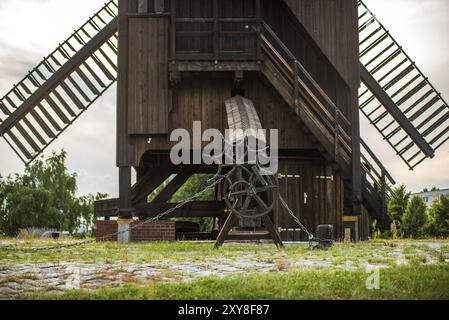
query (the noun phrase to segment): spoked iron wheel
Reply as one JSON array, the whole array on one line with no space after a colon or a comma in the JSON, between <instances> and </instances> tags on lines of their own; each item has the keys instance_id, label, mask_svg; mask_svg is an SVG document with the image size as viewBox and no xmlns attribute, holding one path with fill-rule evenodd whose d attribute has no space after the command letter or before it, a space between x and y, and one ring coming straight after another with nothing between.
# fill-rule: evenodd
<instances>
[{"instance_id":1,"label":"spoked iron wheel","mask_svg":"<svg viewBox=\"0 0 449 320\"><path fill-rule=\"evenodd\" d=\"M269 214L274 209L275 203L274 199L276 199L275 195L278 187L274 177L261 175L257 166L237 166L232 169L228 179L225 179L223 185L223 198L227 206L233 213L242 218L249 219L259 219Z\"/></svg>"}]
</instances>

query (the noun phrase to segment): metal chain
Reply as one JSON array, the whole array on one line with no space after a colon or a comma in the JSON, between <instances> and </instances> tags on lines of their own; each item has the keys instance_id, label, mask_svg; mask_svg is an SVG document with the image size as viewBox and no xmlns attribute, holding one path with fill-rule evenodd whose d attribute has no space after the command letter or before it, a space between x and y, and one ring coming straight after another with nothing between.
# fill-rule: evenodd
<instances>
[{"instance_id":1,"label":"metal chain","mask_svg":"<svg viewBox=\"0 0 449 320\"><path fill-rule=\"evenodd\" d=\"M33 247L29 249L19 248L21 249L13 248L0 248L0 251L21 252L30 251L34 252L41 251L46 251L68 249L75 247L91 244L99 241L103 241L131 231L134 229L146 224L159 220L164 217L192 202L208 191L210 189L218 185L222 181L229 178L228 175L221 175L221 167L217 174L211 179L213 182L202 190L191 197L171 208L151 218L149 218L138 224L133 225L127 229L106 235L98 239L90 240L69 244L57 246L37 247ZM299 227L304 232L308 235L310 244L315 239L314 235L308 231L308 230L294 214L281 194L278 186L277 191L279 200L288 213ZM259 165L259 170L263 169Z\"/></svg>"},{"instance_id":2,"label":"metal chain","mask_svg":"<svg viewBox=\"0 0 449 320\"><path fill-rule=\"evenodd\" d=\"M285 200L282 196L279 190L278 192L278 196L281 203L287 211L289 214L298 225L304 233L305 232L308 236L310 241L314 240L314 235L308 231L308 230L300 221L298 217L296 217L292 210L289 207Z\"/></svg>"},{"instance_id":3,"label":"metal chain","mask_svg":"<svg viewBox=\"0 0 449 320\"><path fill-rule=\"evenodd\" d=\"M164 217L192 202L196 199L203 195L207 191L212 188L219 184L219 183L225 178L221 177L213 180L215 181L209 185L202 190L191 197L187 199L173 207L161 213L154 217L149 218L138 224L136 224L128 228L128 229L109 234L94 240L88 240L71 244L57 246L39 247L33 247L28 249L22 248L19 249L15 248L1 248L0 246L0 251L20 252L31 251L35 252L38 251L46 251L67 249L71 248L85 245L109 239L131 231L134 229L146 224L159 220Z\"/></svg>"}]
</instances>

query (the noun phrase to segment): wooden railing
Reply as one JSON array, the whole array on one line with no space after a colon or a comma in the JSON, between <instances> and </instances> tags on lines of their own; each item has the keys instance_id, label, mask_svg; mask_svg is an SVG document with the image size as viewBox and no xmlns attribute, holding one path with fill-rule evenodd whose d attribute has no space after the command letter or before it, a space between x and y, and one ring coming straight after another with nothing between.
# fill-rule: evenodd
<instances>
[{"instance_id":1,"label":"wooden railing","mask_svg":"<svg viewBox=\"0 0 449 320\"><path fill-rule=\"evenodd\" d=\"M322 132L322 136L327 137L327 145L333 147L327 147L327 151L335 157L336 163L341 157L347 167L351 166L352 149L351 130L351 124L335 103L327 95L299 61L267 24L262 23L261 31L261 46L266 57L276 68L276 74L285 79L290 89L291 100L297 112L307 114L315 119L315 124ZM369 202L372 208L377 211L382 217L386 216L387 203L392 185L397 184L393 178L366 143L361 138L361 152L363 191L365 200Z\"/></svg>"},{"instance_id":2,"label":"wooden railing","mask_svg":"<svg viewBox=\"0 0 449 320\"><path fill-rule=\"evenodd\" d=\"M392 191L391 187L397 183L392 176L365 142L361 138L361 157L362 173L364 177L363 181L365 190L372 196L380 198L379 209L381 216L385 218L387 213L386 211L388 202Z\"/></svg>"},{"instance_id":3,"label":"wooden railing","mask_svg":"<svg viewBox=\"0 0 449 320\"><path fill-rule=\"evenodd\" d=\"M351 161L351 124L342 112L326 94L303 66L267 24L262 23L261 34L261 43L263 51L268 59L276 66L276 70L288 81L288 84L291 88L291 93L295 107L300 109L298 111L307 113L314 121L316 126L321 130L322 135L328 139L327 151L336 158L342 157L349 165Z\"/></svg>"}]
</instances>

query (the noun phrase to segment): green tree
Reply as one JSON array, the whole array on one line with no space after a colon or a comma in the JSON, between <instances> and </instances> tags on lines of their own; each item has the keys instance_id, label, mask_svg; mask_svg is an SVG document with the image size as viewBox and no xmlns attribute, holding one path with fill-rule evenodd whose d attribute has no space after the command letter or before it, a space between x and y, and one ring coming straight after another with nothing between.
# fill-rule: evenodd
<instances>
[{"instance_id":1,"label":"green tree","mask_svg":"<svg viewBox=\"0 0 449 320\"><path fill-rule=\"evenodd\" d=\"M402 219L402 224L401 231L404 237L410 237L416 239L422 236L426 222L427 216L427 208L424 200L420 197L414 196L408 205L404 215Z\"/></svg>"},{"instance_id":2,"label":"green tree","mask_svg":"<svg viewBox=\"0 0 449 320\"><path fill-rule=\"evenodd\" d=\"M439 237L445 237L445 238L449 237L449 196L442 196L439 201L434 202L431 209L429 210L428 219L428 223L426 227L426 231L430 236Z\"/></svg>"},{"instance_id":3,"label":"green tree","mask_svg":"<svg viewBox=\"0 0 449 320\"><path fill-rule=\"evenodd\" d=\"M203 190L211 184L208 180L213 176L206 174L195 174L180 188L172 198L171 201L176 203L181 202L185 200L190 198ZM178 220L197 222L200 226L200 231L205 232L210 232L212 228L213 220L212 218L184 218ZM214 196L215 188L210 188L195 200L201 201L214 200Z\"/></svg>"},{"instance_id":4,"label":"green tree","mask_svg":"<svg viewBox=\"0 0 449 320\"><path fill-rule=\"evenodd\" d=\"M101 194L78 198L76 195L77 189L76 174L70 174L67 170L65 163L67 154L64 150L59 153L54 153L46 159L42 157L36 160L26 168L23 175L16 175L5 178L0 178L0 233L10 236L15 236L20 228L38 227L56 229L69 232L73 234L78 232L81 225L85 223L85 230L91 232L93 221L93 206L94 200L98 200L107 196Z\"/></svg>"},{"instance_id":5,"label":"green tree","mask_svg":"<svg viewBox=\"0 0 449 320\"><path fill-rule=\"evenodd\" d=\"M388 213L390 217L396 224L396 225L400 226L402 222L402 219L405 213L410 200L410 193L406 190L405 184L393 189L388 205Z\"/></svg>"}]
</instances>

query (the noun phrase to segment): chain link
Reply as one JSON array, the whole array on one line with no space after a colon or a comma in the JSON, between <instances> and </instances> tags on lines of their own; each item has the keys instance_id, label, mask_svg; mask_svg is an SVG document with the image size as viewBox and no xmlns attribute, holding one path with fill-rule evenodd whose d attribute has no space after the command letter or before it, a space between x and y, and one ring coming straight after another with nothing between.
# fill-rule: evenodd
<instances>
[{"instance_id":1,"label":"chain link","mask_svg":"<svg viewBox=\"0 0 449 320\"><path fill-rule=\"evenodd\" d=\"M221 167L216 175L210 181L214 181L212 183L196 194L173 207L151 218L149 218L138 224L133 225L125 230L120 231L106 235L95 240L88 240L80 242L58 246L34 247L28 249L24 248L0 248L0 251L19 252L25 252L30 251L35 252L40 251L63 250L90 244L107 240L113 237L117 237L122 234L132 231L132 230L141 226L161 219L179 209L192 202L204 194L210 189L216 186L225 179L229 179L228 175L221 175ZM314 239L314 235L308 231L306 227L301 222L299 219L290 208L281 194L278 185L277 190L278 197L282 205L300 228L304 232L308 235L310 244ZM259 166L259 170L263 169Z\"/></svg>"},{"instance_id":2,"label":"chain link","mask_svg":"<svg viewBox=\"0 0 449 320\"><path fill-rule=\"evenodd\" d=\"M281 203L288 213L293 219L296 223L301 229L304 232L308 235L309 241L311 241L315 238L313 234L309 232L307 228L301 223L299 219L293 212L288 205L285 200L280 193L280 191L278 191L278 196Z\"/></svg>"},{"instance_id":3,"label":"chain link","mask_svg":"<svg viewBox=\"0 0 449 320\"><path fill-rule=\"evenodd\" d=\"M134 229L146 224L159 220L168 215L179 209L192 202L204 194L210 189L214 187L220 183L224 178L216 178L215 181L196 194L173 207L161 213L154 217L147 219L140 223L134 225L130 227L125 230L120 231L106 235L95 240L88 240L80 242L69 244L57 246L37 247L33 247L28 249L24 248L0 248L0 251L20 252L33 251L46 251L68 249L107 240L113 237L117 237L122 234L132 231Z\"/></svg>"}]
</instances>

